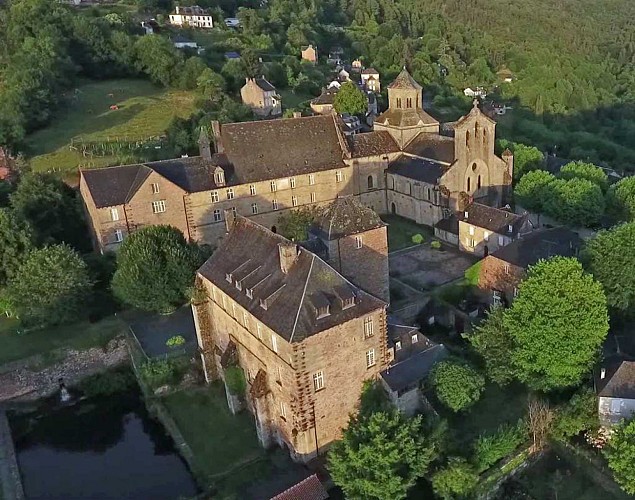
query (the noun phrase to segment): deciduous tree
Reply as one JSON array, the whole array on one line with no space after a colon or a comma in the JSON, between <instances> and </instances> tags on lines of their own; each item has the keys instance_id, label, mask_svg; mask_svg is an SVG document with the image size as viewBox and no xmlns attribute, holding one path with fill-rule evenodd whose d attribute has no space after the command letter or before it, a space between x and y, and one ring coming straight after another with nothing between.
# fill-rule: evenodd
<instances>
[{"instance_id":1,"label":"deciduous tree","mask_svg":"<svg viewBox=\"0 0 635 500\"><path fill-rule=\"evenodd\" d=\"M484 389L485 383L484 377L474 369L464 363L457 361L447 360L439 363L435 366L432 372L431 377L437 396L441 402L454 411L460 411L465 409L477 402Z\"/></svg>"},{"instance_id":2,"label":"deciduous tree","mask_svg":"<svg viewBox=\"0 0 635 500\"><path fill-rule=\"evenodd\" d=\"M543 212L546 203L552 195L552 191L551 186L556 179L552 174L543 170L535 170L527 173L519 180L514 191L516 201L529 210L539 212Z\"/></svg>"},{"instance_id":3,"label":"deciduous tree","mask_svg":"<svg viewBox=\"0 0 635 500\"><path fill-rule=\"evenodd\" d=\"M630 422L622 424L611 438L604 452L609 466L612 470L616 481L621 487L625 491L630 494L635 494L635 462L635 420L631 420Z\"/></svg>"},{"instance_id":4,"label":"deciduous tree","mask_svg":"<svg viewBox=\"0 0 635 500\"><path fill-rule=\"evenodd\" d=\"M448 460L448 465L437 472L432 477L432 485L435 493L442 498L448 500L465 497L472 491L478 482L478 475L475 467L462 458L452 457Z\"/></svg>"},{"instance_id":5,"label":"deciduous tree","mask_svg":"<svg viewBox=\"0 0 635 500\"><path fill-rule=\"evenodd\" d=\"M328 456L328 469L335 484L341 487L347 498L359 498L384 500L405 498L409 489L427 470L429 464L434 457L434 447L423 434L421 417L407 418L397 411L393 410L386 412L376 412L364 417L351 419L348 428L344 431L342 439L333 445Z\"/></svg>"},{"instance_id":6,"label":"deciduous tree","mask_svg":"<svg viewBox=\"0 0 635 500\"><path fill-rule=\"evenodd\" d=\"M161 225L145 227L130 235L121 246L117 255L117 270L113 276L112 287L115 294L122 301L137 308L164 313L171 312L186 301L188 289L193 285L196 269L202 264L204 257L200 249L195 245L188 244L180 231L174 227Z\"/></svg>"},{"instance_id":7,"label":"deciduous tree","mask_svg":"<svg viewBox=\"0 0 635 500\"><path fill-rule=\"evenodd\" d=\"M339 113L347 113L351 115L362 115L366 113L368 108L368 100L366 96L353 82L344 82L341 86L334 98L334 108Z\"/></svg>"},{"instance_id":8,"label":"deciduous tree","mask_svg":"<svg viewBox=\"0 0 635 500\"><path fill-rule=\"evenodd\" d=\"M615 219L623 221L631 221L635 220L635 176L623 178L611 187L607 194L607 199L608 209L610 213Z\"/></svg>"},{"instance_id":9,"label":"deciduous tree","mask_svg":"<svg viewBox=\"0 0 635 500\"><path fill-rule=\"evenodd\" d=\"M559 176L563 179L574 179L576 178L588 180L599 186L604 192L608 187L608 177L602 169L594 164L580 161L577 161L566 164L561 168Z\"/></svg>"},{"instance_id":10,"label":"deciduous tree","mask_svg":"<svg viewBox=\"0 0 635 500\"><path fill-rule=\"evenodd\" d=\"M8 209L4 208L0 208L0 288L6 284L7 280L13 276L20 266L27 258L30 251L34 248L32 232L28 224L20 220Z\"/></svg>"}]
</instances>

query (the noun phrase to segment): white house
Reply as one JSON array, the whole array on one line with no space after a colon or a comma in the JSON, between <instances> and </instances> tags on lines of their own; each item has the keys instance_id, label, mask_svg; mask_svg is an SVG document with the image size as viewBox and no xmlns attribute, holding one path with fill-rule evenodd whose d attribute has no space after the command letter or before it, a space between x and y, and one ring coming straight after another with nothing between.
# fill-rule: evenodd
<instances>
[{"instance_id":1,"label":"white house","mask_svg":"<svg viewBox=\"0 0 635 500\"><path fill-rule=\"evenodd\" d=\"M186 26L202 28L212 28L213 26L212 16L207 10L196 5L191 7L176 6L175 12L169 15L170 24L177 26Z\"/></svg>"},{"instance_id":2,"label":"white house","mask_svg":"<svg viewBox=\"0 0 635 500\"><path fill-rule=\"evenodd\" d=\"M381 89L380 84L380 77L379 73L376 69L372 68L365 68L361 73L361 79L362 85L366 90L379 93Z\"/></svg>"},{"instance_id":3,"label":"white house","mask_svg":"<svg viewBox=\"0 0 635 500\"><path fill-rule=\"evenodd\" d=\"M198 45L197 43L182 36L177 34L172 40L174 47L178 49L190 48L194 49L198 49Z\"/></svg>"},{"instance_id":4,"label":"white house","mask_svg":"<svg viewBox=\"0 0 635 500\"><path fill-rule=\"evenodd\" d=\"M631 361L622 361L617 363L613 363L600 369L599 377L595 380L598 393L598 409L600 422L606 426L611 426L619 423L623 420L632 418L635 414L635 362Z\"/></svg>"},{"instance_id":5,"label":"white house","mask_svg":"<svg viewBox=\"0 0 635 500\"><path fill-rule=\"evenodd\" d=\"M224 22L227 27L232 28L239 28L241 25L240 20L237 18L225 18Z\"/></svg>"},{"instance_id":6,"label":"white house","mask_svg":"<svg viewBox=\"0 0 635 500\"><path fill-rule=\"evenodd\" d=\"M465 96L470 97L476 97L485 98L487 95L487 93L483 87L476 87L476 89L473 89L469 87L463 90L463 92Z\"/></svg>"}]
</instances>

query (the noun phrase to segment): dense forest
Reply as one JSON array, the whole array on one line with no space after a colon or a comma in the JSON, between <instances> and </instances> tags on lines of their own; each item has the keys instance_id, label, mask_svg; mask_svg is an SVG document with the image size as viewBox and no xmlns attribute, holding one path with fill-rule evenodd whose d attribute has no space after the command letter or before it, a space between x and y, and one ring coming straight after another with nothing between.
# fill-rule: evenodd
<instances>
[{"instance_id":1,"label":"dense forest","mask_svg":"<svg viewBox=\"0 0 635 500\"><path fill-rule=\"evenodd\" d=\"M220 103L220 119L236 119L245 116L224 93L233 95L245 75L263 72L279 87L299 88L316 95L323 83L320 73L298 62L299 46L310 43L317 44L323 56L334 45L342 46L348 59L361 56L366 65L380 70L384 82L390 80L404 64L425 87L426 99L442 118L455 119L470 105L461 92L466 87L485 86L493 91L494 98L510 104L514 110L499 121L499 137L531 145L565 158L580 159L624 170L635 169L635 5L631 0L537 0L531 3L515 0L275 0L264 3L249 0L202 0L195 2L212 8L222 30L221 16L238 15L243 29L227 35L202 57L176 51L165 37L143 37L134 18L115 14L79 16L69 7L38 0L13 0L1 13L0 28L0 143L19 149L25 134L49 121L62 93L80 76L100 79L121 76L143 76L162 86L203 89L205 97ZM138 0L139 11L164 16L173 6L166 1ZM223 50L240 49L242 61L223 61ZM512 83L501 83L501 69L514 75ZM208 85L201 85L200 77L205 68Z\"/></svg>"}]
</instances>

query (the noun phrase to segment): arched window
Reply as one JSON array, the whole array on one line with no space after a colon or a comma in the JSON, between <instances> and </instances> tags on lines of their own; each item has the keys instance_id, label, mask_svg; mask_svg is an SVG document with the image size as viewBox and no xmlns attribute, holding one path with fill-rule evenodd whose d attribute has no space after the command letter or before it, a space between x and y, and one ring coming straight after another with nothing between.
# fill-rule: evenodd
<instances>
[{"instance_id":1,"label":"arched window","mask_svg":"<svg viewBox=\"0 0 635 500\"><path fill-rule=\"evenodd\" d=\"M412 185L409 181L408 183L408 194L411 195L412 195Z\"/></svg>"},{"instance_id":2,"label":"arched window","mask_svg":"<svg viewBox=\"0 0 635 500\"><path fill-rule=\"evenodd\" d=\"M478 175L477 180L477 189L480 189L481 187L481 175Z\"/></svg>"},{"instance_id":3,"label":"arched window","mask_svg":"<svg viewBox=\"0 0 635 500\"><path fill-rule=\"evenodd\" d=\"M396 101L397 108L401 108L401 98L397 98Z\"/></svg>"},{"instance_id":4,"label":"arched window","mask_svg":"<svg viewBox=\"0 0 635 500\"><path fill-rule=\"evenodd\" d=\"M486 147L487 145L487 129L484 129L483 132L483 146Z\"/></svg>"},{"instance_id":5,"label":"arched window","mask_svg":"<svg viewBox=\"0 0 635 500\"><path fill-rule=\"evenodd\" d=\"M374 180L372 175L369 175L367 179L368 189L373 189L374 187Z\"/></svg>"},{"instance_id":6,"label":"arched window","mask_svg":"<svg viewBox=\"0 0 635 500\"><path fill-rule=\"evenodd\" d=\"M476 122L475 125L475 137L477 141L479 136L480 126L478 122Z\"/></svg>"},{"instance_id":7,"label":"arched window","mask_svg":"<svg viewBox=\"0 0 635 500\"><path fill-rule=\"evenodd\" d=\"M430 202L431 198L431 192L430 188L427 188L427 198Z\"/></svg>"},{"instance_id":8,"label":"arched window","mask_svg":"<svg viewBox=\"0 0 635 500\"><path fill-rule=\"evenodd\" d=\"M471 179L469 176L467 179L467 193L469 194L471 190Z\"/></svg>"},{"instance_id":9,"label":"arched window","mask_svg":"<svg viewBox=\"0 0 635 500\"><path fill-rule=\"evenodd\" d=\"M466 131L465 142L466 147L470 148L469 147L470 137L470 132L468 131Z\"/></svg>"},{"instance_id":10,"label":"arched window","mask_svg":"<svg viewBox=\"0 0 635 500\"><path fill-rule=\"evenodd\" d=\"M407 98L406 101L406 107L408 108L412 108L412 98Z\"/></svg>"}]
</instances>

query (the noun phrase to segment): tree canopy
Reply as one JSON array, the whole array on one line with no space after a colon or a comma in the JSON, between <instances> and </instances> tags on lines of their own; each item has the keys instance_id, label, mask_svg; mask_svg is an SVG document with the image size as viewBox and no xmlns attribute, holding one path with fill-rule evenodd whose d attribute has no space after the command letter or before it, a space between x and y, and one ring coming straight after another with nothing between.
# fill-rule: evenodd
<instances>
[{"instance_id":1,"label":"tree canopy","mask_svg":"<svg viewBox=\"0 0 635 500\"><path fill-rule=\"evenodd\" d=\"M408 490L427 470L429 464L434 457L434 447L423 434L421 417L408 418L396 410L373 412L370 415L352 419L341 440L333 444L328 455L328 469L335 484L341 487L347 498L359 498L384 500L405 498Z\"/></svg>"},{"instance_id":2,"label":"tree canopy","mask_svg":"<svg viewBox=\"0 0 635 500\"><path fill-rule=\"evenodd\" d=\"M563 179L567 180L576 178L588 180L601 187L602 191L606 191L608 187L608 176L601 168L591 163L580 161L574 161L563 166L560 171L559 176Z\"/></svg>"},{"instance_id":3,"label":"tree canopy","mask_svg":"<svg viewBox=\"0 0 635 500\"><path fill-rule=\"evenodd\" d=\"M630 176L622 179L612 186L607 193L607 197L608 209L610 213L616 220L627 221L631 221L635 220L635 176Z\"/></svg>"},{"instance_id":4,"label":"tree canopy","mask_svg":"<svg viewBox=\"0 0 635 500\"><path fill-rule=\"evenodd\" d=\"M4 208L0 208L0 288L6 284L8 279L12 277L27 257L29 252L34 248L32 231L28 224L20 220L8 209Z\"/></svg>"},{"instance_id":5,"label":"tree canopy","mask_svg":"<svg viewBox=\"0 0 635 500\"><path fill-rule=\"evenodd\" d=\"M432 476L432 484L435 494L442 498L448 500L465 497L472 491L478 482L478 475L474 466L462 458L455 457L451 457L447 465Z\"/></svg>"},{"instance_id":6,"label":"tree canopy","mask_svg":"<svg viewBox=\"0 0 635 500\"><path fill-rule=\"evenodd\" d=\"M531 171L540 169L543 167L545 158L542 152L537 147L529 146L519 143L515 143L504 139L499 142L501 149L508 149L513 153L514 159L514 167L513 176L515 180L519 180L527 173Z\"/></svg>"},{"instance_id":7,"label":"tree canopy","mask_svg":"<svg viewBox=\"0 0 635 500\"><path fill-rule=\"evenodd\" d=\"M92 286L86 264L76 252L66 245L54 245L32 251L9 280L6 293L13 310L26 326L40 327L76 321L85 316L85 308Z\"/></svg>"},{"instance_id":8,"label":"tree canopy","mask_svg":"<svg viewBox=\"0 0 635 500\"><path fill-rule=\"evenodd\" d=\"M551 184L556 180L554 175L543 170L535 170L529 172L522 176L516 186L514 193L516 201L526 209L537 212L543 212L548 199L552 196Z\"/></svg>"},{"instance_id":9,"label":"tree canopy","mask_svg":"<svg viewBox=\"0 0 635 500\"><path fill-rule=\"evenodd\" d=\"M604 451L609 466L613 472L616 482L621 486L623 490L630 494L635 494L635 467L632 466L635 464L635 420L631 420L630 422L622 424L616 431L609 441Z\"/></svg>"},{"instance_id":10,"label":"tree canopy","mask_svg":"<svg viewBox=\"0 0 635 500\"><path fill-rule=\"evenodd\" d=\"M198 247L187 243L182 233L174 227L161 225L145 227L130 235L122 244L117 255L117 269L113 277L112 286L115 296L124 302L139 309L164 313L171 312L186 301L188 291L194 282L195 272L204 260L204 255Z\"/></svg>"},{"instance_id":11,"label":"tree canopy","mask_svg":"<svg viewBox=\"0 0 635 500\"><path fill-rule=\"evenodd\" d=\"M616 226L609 230L599 232L595 237L588 241L584 249L582 257L585 264L590 273L602 284L609 306L623 313L632 312L635 307L635 221Z\"/></svg>"},{"instance_id":12,"label":"tree canopy","mask_svg":"<svg viewBox=\"0 0 635 500\"><path fill-rule=\"evenodd\" d=\"M334 98L334 108L339 113L347 113L351 115L363 115L367 112L368 106L368 100L365 94L352 82L344 82L341 86Z\"/></svg>"},{"instance_id":13,"label":"tree canopy","mask_svg":"<svg viewBox=\"0 0 635 500\"><path fill-rule=\"evenodd\" d=\"M431 380L438 398L444 404L454 411L460 411L465 409L477 402L484 389L485 383L484 377L474 369L464 363L459 361L447 360L436 364L431 373Z\"/></svg>"}]
</instances>

